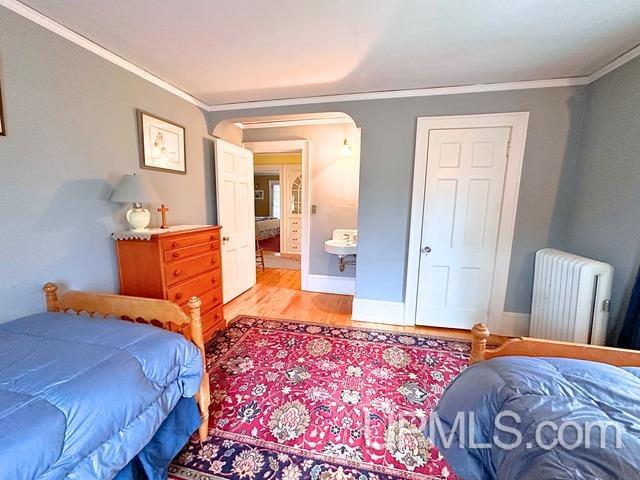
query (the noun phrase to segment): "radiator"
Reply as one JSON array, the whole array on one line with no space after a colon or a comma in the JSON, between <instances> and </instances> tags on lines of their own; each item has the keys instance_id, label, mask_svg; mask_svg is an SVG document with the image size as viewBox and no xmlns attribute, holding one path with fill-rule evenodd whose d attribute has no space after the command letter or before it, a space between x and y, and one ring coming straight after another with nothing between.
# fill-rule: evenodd
<instances>
[{"instance_id":1,"label":"radiator","mask_svg":"<svg viewBox=\"0 0 640 480\"><path fill-rule=\"evenodd\" d=\"M605 345L609 312L613 269L611 265L557 250L548 248L537 251L535 259L534 283L530 329L530 336L547 339L599 345Z\"/></svg>"}]
</instances>

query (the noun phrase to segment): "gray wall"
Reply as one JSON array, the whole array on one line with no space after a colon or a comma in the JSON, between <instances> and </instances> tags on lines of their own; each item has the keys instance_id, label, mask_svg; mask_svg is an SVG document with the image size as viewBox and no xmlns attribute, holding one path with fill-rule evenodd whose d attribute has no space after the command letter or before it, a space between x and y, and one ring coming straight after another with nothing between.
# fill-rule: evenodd
<instances>
[{"instance_id":1,"label":"gray wall","mask_svg":"<svg viewBox=\"0 0 640 480\"><path fill-rule=\"evenodd\" d=\"M575 193L571 209L572 213L568 227L568 248L575 253L610 263L615 267L610 329L611 337L615 336L621 325L636 272L640 262L640 57L617 69L589 86L589 100L586 110L579 158L575 178Z\"/></svg>"},{"instance_id":2,"label":"gray wall","mask_svg":"<svg viewBox=\"0 0 640 480\"><path fill-rule=\"evenodd\" d=\"M410 200L411 194L417 117L422 116L529 111L530 117L506 302L506 311L528 312L530 308L534 252L548 245L563 248L569 212L570 188L585 100L585 87L567 87L445 96L332 103L209 113L210 132L223 119L295 113L342 111L350 115L362 129L358 226L359 234L356 296L362 298L403 302L408 241Z\"/></svg>"},{"instance_id":3,"label":"gray wall","mask_svg":"<svg viewBox=\"0 0 640 480\"><path fill-rule=\"evenodd\" d=\"M122 174L136 172L147 177L170 210L168 217L171 224L214 222L215 206L212 199L211 141L206 139L207 127L205 113L198 108L5 9L0 6L0 82L4 106L7 136L0 139L0 322L44 309L39 287L46 281L68 282L71 287L114 291L118 288L112 231L121 228L125 209L108 202L112 187ZM186 126L187 176L138 169L139 162L135 111L140 108ZM153 221L157 223L158 213L154 212Z\"/></svg>"}]
</instances>

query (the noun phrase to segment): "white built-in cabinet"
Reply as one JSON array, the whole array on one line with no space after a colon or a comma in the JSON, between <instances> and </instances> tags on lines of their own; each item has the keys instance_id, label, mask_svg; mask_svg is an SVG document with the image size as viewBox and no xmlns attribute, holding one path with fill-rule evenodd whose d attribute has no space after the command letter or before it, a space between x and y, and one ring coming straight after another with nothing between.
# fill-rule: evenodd
<instances>
[{"instance_id":1,"label":"white built-in cabinet","mask_svg":"<svg viewBox=\"0 0 640 480\"><path fill-rule=\"evenodd\" d=\"M301 250L302 224L302 169L300 165L285 165L283 169L283 174L284 180L281 184L281 192L284 203L283 214L281 220L281 232L286 230L284 237L284 253L300 254Z\"/></svg>"}]
</instances>

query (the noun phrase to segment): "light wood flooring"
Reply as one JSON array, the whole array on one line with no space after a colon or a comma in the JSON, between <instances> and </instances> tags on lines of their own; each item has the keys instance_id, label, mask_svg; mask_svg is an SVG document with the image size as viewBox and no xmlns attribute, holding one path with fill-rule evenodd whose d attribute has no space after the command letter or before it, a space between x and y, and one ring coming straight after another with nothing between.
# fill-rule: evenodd
<instances>
[{"instance_id":1,"label":"light wood flooring","mask_svg":"<svg viewBox=\"0 0 640 480\"><path fill-rule=\"evenodd\" d=\"M418 333L465 339L472 339L469 331L419 326L403 327L361 322L351 320L352 296L300 291L300 272L295 270L273 269L266 269L265 273L257 270L257 283L253 288L242 294L227 304L224 310L225 318L228 322L239 315L247 315L313 322L341 326L363 327L411 333ZM496 344L502 343L505 337L491 336L490 342Z\"/></svg>"}]
</instances>

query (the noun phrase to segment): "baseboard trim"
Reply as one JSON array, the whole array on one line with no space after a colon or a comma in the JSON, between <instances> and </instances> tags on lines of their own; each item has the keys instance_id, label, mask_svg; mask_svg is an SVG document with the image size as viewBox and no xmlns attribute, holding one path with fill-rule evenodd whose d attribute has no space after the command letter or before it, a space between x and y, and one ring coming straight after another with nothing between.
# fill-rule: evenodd
<instances>
[{"instance_id":1,"label":"baseboard trim","mask_svg":"<svg viewBox=\"0 0 640 480\"><path fill-rule=\"evenodd\" d=\"M308 274L305 290L315 292L348 295L355 295L355 277L345 277L322 275Z\"/></svg>"},{"instance_id":2,"label":"baseboard trim","mask_svg":"<svg viewBox=\"0 0 640 480\"><path fill-rule=\"evenodd\" d=\"M374 300L359 298L354 298L353 303L352 316L352 320L357 321L392 325L405 326L404 317L404 302ZM503 312L502 317L497 321L488 321L491 334L514 337L529 336L529 328L530 314L526 313L510 312ZM438 327L436 324L431 327Z\"/></svg>"},{"instance_id":3,"label":"baseboard trim","mask_svg":"<svg viewBox=\"0 0 640 480\"><path fill-rule=\"evenodd\" d=\"M354 298L352 312L352 320L358 321L393 325L404 325L404 302L374 300L359 298Z\"/></svg>"},{"instance_id":4,"label":"baseboard trim","mask_svg":"<svg viewBox=\"0 0 640 480\"><path fill-rule=\"evenodd\" d=\"M488 327L492 334L517 337L529 335L529 330L530 314L526 313L510 312L503 312L502 317L496 321L497 320L490 321Z\"/></svg>"}]
</instances>

